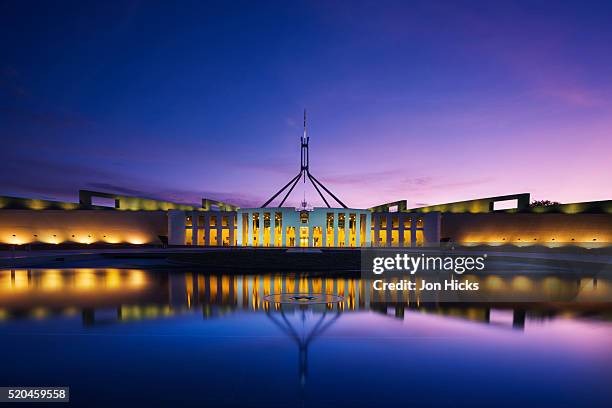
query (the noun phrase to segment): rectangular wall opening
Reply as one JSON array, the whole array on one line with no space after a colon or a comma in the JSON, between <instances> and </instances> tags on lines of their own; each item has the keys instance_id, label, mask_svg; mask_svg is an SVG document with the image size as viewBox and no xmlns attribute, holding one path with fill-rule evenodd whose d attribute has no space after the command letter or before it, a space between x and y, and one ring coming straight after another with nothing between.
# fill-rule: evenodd
<instances>
[{"instance_id":1,"label":"rectangular wall opening","mask_svg":"<svg viewBox=\"0 0 612 408\"><path fill-rule=\"evenodd\" d=\"M117 207L116 206L116 202L115 198L99 197L93 196L91 197L92 203L92 205L113 208Z\"/></svg>"},{"instance_id":2,"label":"rectangular wall opening","mask_svg":"<svg viewBox=\"0 0 612 408\"><path fill-rule=\"evenodd\" d=\"M501 210L514 209L518 208L518 199L511 199L513 200L509 200L495 201L493 204L493 211Z\"/></svg>"}]
</instances>

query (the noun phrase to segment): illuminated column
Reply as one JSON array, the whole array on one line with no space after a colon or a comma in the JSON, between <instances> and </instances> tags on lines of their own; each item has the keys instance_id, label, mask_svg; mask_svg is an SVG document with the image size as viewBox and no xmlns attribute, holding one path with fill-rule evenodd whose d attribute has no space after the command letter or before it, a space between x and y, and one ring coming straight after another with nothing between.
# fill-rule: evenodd
<instances>
[{"instance_id":1,"label":"illuminated column","mask_svg":"<svg viewBox=\"0 0 612 408\"><path fill-rule=\"evenodd\" d=\"M327 211L321 211L321 214L319 219L320 224L322 228L322 238L321 236L322 242L322 247L326 247L327 241Z\"/></svg>"},{"instance_id":2,"label":"illuminated column","mask_svg":"<svg viewBox=\"0 0 612 408\"><path fill-rule=\"evenodd\" d=\"M237 212L236 218L237 224L237 246L242 246L243 240L244 239L243 234L243 233L242 212ZM233 228L231 233L232 235L233 233Z\"/></svg>"},{"instance_id":3,"label":"illuminated column","mask_svg":"<svg viewBox=\"0 0 612 408\"><path fill-rule=\"evenodd\" d=\"M204 225L205 241L205 245L208 246L210 245L210 212L206 211L204 217Z\"/></svg>"},{"instance_id":4,"label":"illuminated column","mask_svg":"<svg viewBox=\"0 0 612 408\"><path fill-rule=\"evenodd\" d=\"M368 246L372 246L371 237L371 227L372 217L371 213L367 212L366 213L366 217L365 238L365 243L366 247Z\"/></svg>"},{"instance_id":5,"label":"illuminated column","mask_svg":"<svg viewBox=\"0 0 612 408\"><path fill-rule=\"evenodd\" d=\"M386 238L385 243L386 241L386 246L390 247L393 245L392 242L392 236L393 224L392 220L393 218L393 214L391 213L385 213L386 221L386 229L385 234L386 232Z\"/></svg>"},{"instance_id":6,"label":"illuminated column","mask_svg":"<svg viewBox=\"0 0 612 408\"><path fill-rule=\"evenodd\" d=\"M355 246L356 248L360 247L360 243L361 223L361 215L363 215L359 212L356 213L355 224L356 233L355 238Z\"/></svg>"},{"instance_id":7,"label":"illuminated column","mask_svg":"<svg viewBox=\"0 0 612 408\"><path fill-rule=\"evenodd\" d=\"M372 220L374 223L374 241L371 245L377 247L380 245L380 237L379 239L380 231L380 213L373 213L372 216Z\"/></svg>"},{"instance_id":8,"label":"illuminated column","mask_svg":"<svg viewBox=\"0 0 612 408\"><path fill-rule=\"evenodd\" d=\"M235 230L234 219L234 214L232 213L227 213L228 220L229 236L229 246L234 246L234 234Z\"/></svg>"},{"instance_id":9,"label":"illuminated column","mask_svg":"<svg viewBox=\"0 0 612 408\"><path fill-rule=\"evenodd\" d=\"M263 246L264 241L263 243L264 221L264 211L259 212L259 219L258 217L259 222L258 241L258 246Z\"/></svg>"},{"instance_id":10,"label":"illuminated column","mask_svg":"<svg viewBox=\"0 0 612 408\"><path fill-rule=\"evenodd\" d=\"M397 213L398 219L398 246L403 248L404 244L404 219L405 215L399 212Z\"/></svg>"},{"instance_id":11,"label":"illuminated column","mask_svg":"<svg viewBox=\"0 0 612 408\"><path fill-rule=\"evenodd\" d=\"M217 233L217 239L216 246L223 246L222 237L222 215L221 211L216 213L217 217L216 227ZM229 221L228 219L228 223L229 225Z\"/></svg>"},{"instance_id":12,"label":"illuminated column","mask_svg":"<svg viewBox=\"0 0 612 408\"><path fill-rule=\"evenodd\" d=\"M285 212L281 210L282 216L281 230L282 240L281 244L283 247L287 246L286 238L286 229L288 225L290 222L289 218Z\"/></svg>"},{"instance_id":13,"label":"illuminated column","mask_svg":"<svg viewBox=\"0 0 612 408\"><path fill-rule=\"evenodd\" d=\"M310 221L307 227L308 229L308 246L311 247L313 246L313 242L314 228L309 225L311 224Z\"/></svg>"},{"instance_id":14,"label":"illuminated column","mask_svg":"<svg viewBox=\"0 0 612 408\"><path fill-rule=\"evenodd\" d=\"M411 231L410 229L411 237L411 247L415 247L416 246L417 236L416 229L418 216L411 216Z\"/></svg>"},{"instance_id":15,"label":"illuminated column","mask_svg":"<svg viewBox=\"0 0 612 408\"><path fill-rule=\"evenodd\" d=\"M338 247L339 224L338 222L339 220L339 213L335 210L333 210L334 214L333 226L334 232L334 247Z\"/></svg>"},{"instance_id":16,"label":"illuminated column","mask_svg":"<svg viewBox=\"0 0 612 408\"><path fill-rule=\"evenodd\" d=\"M349 227L350 223L350 213L344 213L344 245L345 247L349 247L349 243L350 229Z\"/></svg>"},{"instance_id":17,"label":"illuminated column","mask_svg":"<svg viewBox=\"0 0 612 408\"><path fill-rule=\"evenodd\" d=\"M247 230L247 234L246 241L248 246L252 246L253 244L253 237L252 239L253 233L253 218L252 213L253 212L250 211L246 212L247 216L247 226L248 226Z\"/></svg>"},{"instance_id":18,"label":"illuminated column","mask_svg":"<svg viewBox=\"0 0 612 408\"><path fill-rule=\"evenodd\" d=\"M275 225L276 221L275 212L271 210L270 215L270 222L269 226L270 236L270 241L269 246L274 248L275 244Z\"/></svg>"},{"instance_id":19,"label":"illuminated column","mask_svg":"<svg viewBox=\"0 0 612 408\"><path fill-rule=\"evenodd\" d=\"M197 242L198 234L197 223L198 219L197 212L194 211L190 213L192 218L192 225L191 230L192 228L192 246L195 246L199 243Z\"/></svg>"}]
</instances>

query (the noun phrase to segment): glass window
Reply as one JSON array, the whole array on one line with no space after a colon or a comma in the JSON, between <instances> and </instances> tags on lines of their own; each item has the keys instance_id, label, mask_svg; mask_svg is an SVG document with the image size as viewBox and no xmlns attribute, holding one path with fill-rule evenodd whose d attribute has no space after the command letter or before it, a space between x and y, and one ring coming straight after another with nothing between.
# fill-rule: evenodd
<instances>
[{"instance_id":1,"label":"glass window","mask_svg":"<svg viewBox=\"0 0 612 408\"><path fill-rule=\"evenodd\" d=\"M410 229L411 227L411 219L410 217L406 217L403 221L404 230L405 229Z\"/></svg>"},{"instance_id":2,"label":"glass window","mask_svg":"<svg viewBox=\"0 0 612 408\"><path fill-rule=\"evenodd\" d=\"M275 228L281 228L282 226L282 213L280 212L276 212L275 215Z\"/></svg>"},{"instance_id":3,"label":"glass window","mask_svg":"<svg viewBox=\"0 0 612 408\"><path fill-rule=\"evenodd\" d=\"M270 217L270 213L264 213L264 228L269 228L271 223Z\"/></svg>"},{"instance_id":4,"label":"glass window","mask_svg":"<svg viewBox=\"0 0 612 408\"><path fill-rule=\"evenodd\" d=\"M392 228L399 228L399 217L397 215L393 215L392 218Z\"/></svg>"},{"instance_id":5,"label":"glass window","mask_svg":"<svg viewBox=\"0 0 612 408\"><path fill-rule=\"evenodd\" d=\"M327 228L333 230L334 226L334 213L327 213Z\"/></svg>"},{"instance_id":6,"label":"glass window","mask_svg":"<svg viewBox=\"0 0 612 408\"><path fill-rule=\"evenodd\" d=\"M345 227L345 214L343 213L339 213L338 216L338 228L340 229L344 229Z\"/></svg>"},{"instance_id":7,"label":"glass window","mask_svg":"<svg viewBox=\"0 0 612 408\"><path fill-rule=\"evenodd\" d=\"M252 214L253 224L253 228L259 228L259 213L254 213Z\"/></svg>"}]
</instances>

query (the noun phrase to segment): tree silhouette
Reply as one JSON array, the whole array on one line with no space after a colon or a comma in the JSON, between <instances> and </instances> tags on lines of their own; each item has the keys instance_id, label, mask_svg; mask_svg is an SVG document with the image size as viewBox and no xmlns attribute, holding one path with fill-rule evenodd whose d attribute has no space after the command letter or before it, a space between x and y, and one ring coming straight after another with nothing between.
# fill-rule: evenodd
<instances>
[{"instance_id":1,"label":"tree silhouette","mask_svg":"<svg viewBox=\"0 0 612 408\"><path fill-rule=\"evenodd\" d=\"M560 203L555 201L545 200L537 200L530 203L530 207L544 207L560 205Z\"/></svg>"}]
</instances>

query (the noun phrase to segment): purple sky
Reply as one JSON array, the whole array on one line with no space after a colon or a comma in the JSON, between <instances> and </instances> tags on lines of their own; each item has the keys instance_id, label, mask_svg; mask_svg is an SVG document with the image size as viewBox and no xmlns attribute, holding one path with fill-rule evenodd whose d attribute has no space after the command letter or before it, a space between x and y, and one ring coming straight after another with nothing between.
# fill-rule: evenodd
<instances>
[{"instance_id":1,"label":"purple sky","mask_svg":"<svg viewBox=\"0 0 612 408\"><path fill-rule=\"evenodd\" d=\"M311 171L349 206L363 207L406 198L412 206L531 191L533 198L567 202L612 199L612 5L608 2L359 2L142 2L58 2L7 1L0 4L0 138L0 194L76 201L79 188L163 198L183 202L197 202L204 196L257 207L299 171L299 143L302 109L308 108L311 143ZM290 202L300 202L305 189L300 183ZM322 204L309 187L305 195L314 205Z\"/></svg>"}]
</instances>

